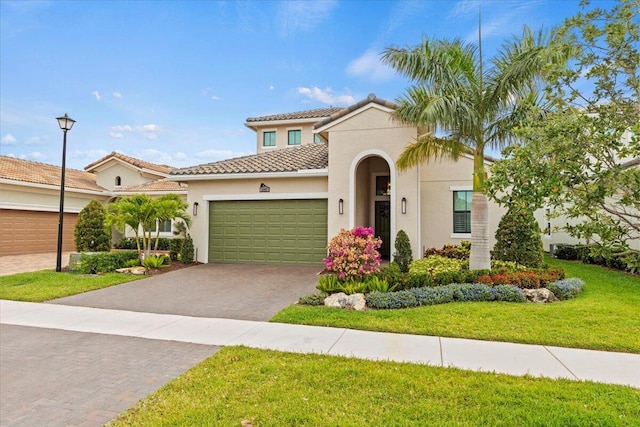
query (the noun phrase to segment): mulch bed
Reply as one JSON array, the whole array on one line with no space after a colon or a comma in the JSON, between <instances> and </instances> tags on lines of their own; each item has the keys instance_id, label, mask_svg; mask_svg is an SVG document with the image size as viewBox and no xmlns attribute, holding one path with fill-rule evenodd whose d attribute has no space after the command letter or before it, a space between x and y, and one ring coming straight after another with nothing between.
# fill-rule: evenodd
<instances>
[{"instance_id":1,"label":"mulch bed","mask_svg":"<svg viewBox=\"0 0 640 427\"><path fill-rule=\"evenodd\" d=\"M187 264L179 261L171 261L170 265L161 268L153 269L149 269L147 276L155 276L161 274L167 273L169 272L186 268L201 264L202 263L191 263Z\"/></svg>"}]
</instances>

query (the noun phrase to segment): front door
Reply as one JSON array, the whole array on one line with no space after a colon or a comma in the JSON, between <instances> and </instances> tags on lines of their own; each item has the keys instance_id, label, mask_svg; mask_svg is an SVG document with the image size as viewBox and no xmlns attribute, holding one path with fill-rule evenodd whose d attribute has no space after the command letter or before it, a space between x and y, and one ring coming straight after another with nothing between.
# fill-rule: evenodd
<instances>
[{"instance_id":1,"label":"front door","mask_svg":"<svg viewBox=\"0 0 640 427\"><path fill-rule=\"evenodd\" d=\"M390 258L390 224L391 226L390 217L390 201L375 201L375 233L377 237L381 238L382 244L379 250L382 258L389 260Z\"/></svg>"}]
</instances>

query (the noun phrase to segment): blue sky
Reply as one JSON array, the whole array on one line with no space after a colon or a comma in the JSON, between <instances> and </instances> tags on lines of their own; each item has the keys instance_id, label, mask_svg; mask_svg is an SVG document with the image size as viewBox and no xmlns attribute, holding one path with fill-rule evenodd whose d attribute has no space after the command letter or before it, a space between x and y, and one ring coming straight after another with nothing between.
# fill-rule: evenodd
<instances>
[{"instance_id":1,"label":"blue sky","mask_svg":"<svg viewBox=\"0 0 640 427\"><path fill-rule=\"evenodd\" d=\"M78 122L68 134L67 166L79 169L114 150L149 161L180 167L210 162L255 152L255 133L243 125L248 117L332 106L345 106L365 98L370 92L390 101L398 98L409 83L379 62L379 54L387 45L415 46L424 38L460 38L473 42L477 41L478 9L482 5L483 49L488 58L506 38L521 32L523 25L548 28L579 11L578 0L428 1L245 1L241 2L173 1L0 1L0 154L61 165L62 135L55 118L66 113ZM610 8L612 1L595 1L599 7Z\"/></svg>"}]
</instances>

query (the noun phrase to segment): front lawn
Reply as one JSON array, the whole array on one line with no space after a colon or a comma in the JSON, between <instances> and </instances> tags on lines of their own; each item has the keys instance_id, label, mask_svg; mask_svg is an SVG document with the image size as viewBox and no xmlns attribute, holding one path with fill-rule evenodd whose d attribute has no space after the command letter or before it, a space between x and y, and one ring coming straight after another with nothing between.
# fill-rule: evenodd
<instances>
[{"instance_id":1,"label":"front lawn","mask_svg":"<svg viewBox=\"0 0 640 427\"><path fill-rule=\"evenodd\" d=\"M553 426L636 425L640 419L640 390L628 387L571 381L509 376L391 362L376 362L321 355L305 355L228 346L124 412L111 426L231 426L252 425L256 427L273 426L395 426L434 425L461 426L483 425L492 426Z\"/></svg>"},{"instance_id":2,"label":"front lawn","mask_svg":"<svg viewBox=\"0 0 640 427\"><path fill-rule=\"evenodd\" d=\"M6 276L0 276L0 299L34 302L41 302L103 288L135 280L144 277L115 273L100 275L83 275L64 272L57 272L50 270L24 273Z\"/></svg>"},{"instance_id":3,"label":"front lawn","mask_svg":"<svg viewBox=\"0 0 640 427\"><path fill-rule=\"evenodd\" d=\"M320 307L293 305L279 312L271 321L276 322L338 327L366 330L536 344L636 353L640 353L640 278L597 266L548 258L547 262L552 266L564 267L567 277L579 277L585 281L584 291L578 298L550 304L528 304L493 302L454 303L397 310L371 310L360 312Z\"/></svg>"}]
</instances>

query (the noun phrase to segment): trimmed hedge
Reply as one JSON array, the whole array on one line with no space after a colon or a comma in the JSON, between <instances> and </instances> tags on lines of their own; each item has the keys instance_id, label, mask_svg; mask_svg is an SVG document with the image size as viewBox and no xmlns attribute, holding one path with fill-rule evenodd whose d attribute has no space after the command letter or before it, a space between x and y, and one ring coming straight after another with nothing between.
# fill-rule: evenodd
<instances>
[{"instance_id":1,"label":"trimmed hedge","mask_svg":"<svg viewBox=\"0 0 640 427\"><path fill-rule=\"evenodd\" d=\"M565 260L578 260L584 263L600 265L615 269L632 273L636 273L640 272L640 252L636 251L629 251L624 255L620 254L604 255L593 255L592 250L596 245L580 245L558 244L555 249L554 253L554 257Z\"/></svg>"},{"instance_id":2,"label":"trimmed hedge","mask_svg":"<svg viewBox=\"0 0 640 427\"><path fill-rule=\"evenodd\" d=\"M130 260L138 259L138 255L137 251L122 251L118 252L108 252L86 253L81 254L80 261L74 272L82 274L91 274L106 273L114 271L116 269L125 267Z\"/></svg>"},{"instance_id":3,"label":"trimmed hedge","mask_svg":"<svg viewBox=\"0 0 640 427\"><path fill-rule=\"evenodd\" d=\"M476 284L453 284L429 288L414 288L402 291L385 293L377 292L372 292L366 296L367 305L371 308L378 309L394 309L441 304L458 301L462 302L493 301L516 302L525 302L526 298L522 290L514 286L506 285L500 285L493 288L487 285L475 283Z\"/></svg>"}]
</instances>

